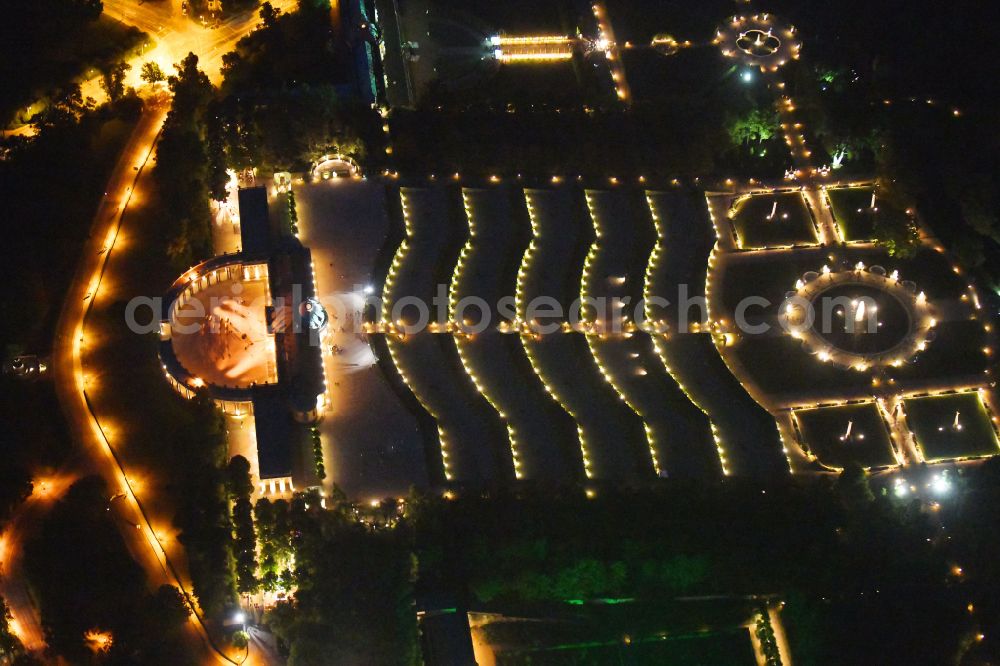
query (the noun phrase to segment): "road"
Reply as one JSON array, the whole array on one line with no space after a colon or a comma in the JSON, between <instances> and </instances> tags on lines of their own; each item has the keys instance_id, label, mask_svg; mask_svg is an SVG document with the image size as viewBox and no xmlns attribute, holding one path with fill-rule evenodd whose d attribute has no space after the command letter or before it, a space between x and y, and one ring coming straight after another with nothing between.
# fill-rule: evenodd
<instances>
[{"instance_id":1,"label":"road","mask_svg":"<svg viewBox=\"0 0 1000 666\"><path fill-rule=\"evenodd\" d=\"M7 603L11 611L10 628L29 651L35 652L45 648L45 638L40 618L34 608L22 567L25 543L39 524L39 520L51 504L62 496L65 492L81 475L75 472L56 474L34 480L33 492L25 502L20 505L0 537L0 594Z\"/></svg>"},{"instance_id":2,"label":"road","mask_svg":"<svg viewBox=\"0 0 1000 666\"><path fill-rule=\"evenodd\" d=\"M45 646L39 615L31 600L19 566L25 535L43 512L46 504L76 478L98 472L115 492L123 493L121 511L135 517L135 523L120 521L122 535L131 555L145 571L151 589L165 583L185 589L146 515L141 500L116 455L114 445L90 409L85 389L88 369L83 366L82 353L87 346L86 316L100 289L104 273L136 185L154 153L155 144L169 107L165 100L150 99L106 186L106 194L99 205L73 281L68 288L53 344L53 379L71 434L82 455L72 470L44 485L15 512L0 544L0 562L4 566L0 587L14 618L13 627L28 649L39 653ZM138 86L141 61L154 60L167 72L189 52L198 54L202 68L214 83L220 82L222 55L232 50L238 40L256 25L257 16L249 12L232 18L213 28L205 28L181 13L179 0L140 3L135 0L106 0L105 13L150 33L157 43L154 49L133 61L129 84ZM241 663L240 656L226 657L213 647L206 628L195 613L185 634L200 664ZM245 663L273 664L281 661L259 641L253 641ZM271 1L277 9L292 9L294 0ZM89 92L97 85L93 80L85 86Z\"/></svg>"},{"instance_id":3,"label":"road","mask_svg":"<svg viewBox=\"0 0 1000 666\"><path fill-rule=\"evenodd\" d=\"M190 52L198 54L201 68L215 85L221 81L222 56L233 49L237 41L253 29L259 21L257 11L243 12L218 23L215 27L206 27L181 12L181 0L151 0L141 3L137 0L104 0L104 11L108 16L139 28L148 33L155 42L154 48L131 62L133 67L129 74L129 85L140 87L139 70L143 61L156 61L166 73L173 72L172 67ZM271 0L272 7L283 12L293 10L296 5L295 0Z\"/></svg>"},{"instance_id":4,"label":"road","mask_svg":"<svg viewBox=\"0 0 1000 666\"><path fill-rule=\"evenodd\" d=\"M86 319L91 303L100 289L102 278L135 186L152 156L169 105L151 101L147 105L109 180L105 196L100 203L73 282L69 287L57 327L52 356L54 384L72 437L86 461L85 466L102 476L113 493L124 493L117 510L129 516L129 521L119 521L120 532L131 555L143 569L151 589L167 583L184 589L143 511L141 502L118 460L111 441L91 411L85 394L86 372L82 362L82 353L87 344ZM223 663L212 651L205 627L196 619L188 624L187 638L201 663ZM22 608L14 612L21 616Z\"/></svg>"},{"instance_id":5,"label":"road","mask_svg":"<svg viewBox=\"0 0 1000 666\"><path fill-rule=\"evenodd\" d=\"M182 13L180 0L104 0L104 13L111 18L136 27L147 33L154 44L153 48L130 60L131 69L126 78L126 85L139 88L145 85L139 76L143 62L156 62L166 74L172 73L174 64L180 62L190 51L198 54L200 67L208 75L213 84L218 85L222 79L221 68L223 55L233 50L237 41L253 29L260 20L256 11L243 12L209 27ZM82 82L81 89L84 97L89 96L100 102L106 98L98 76ZM292 11L295 6L295 0L271 0L272 6L281 11Z\"/></svg>"},{"instance_id":6,"label":"road","mask_svg":"<svg viewBox=\"0 0 1000 666\"><path fill-rule=\"evenodd\" d=\"M68 289L55 336L52 358L52 376L74 440L81 450L67 476L77 478L93 473L100 473L113 489L121 488L124 475L114 462L106 445L101 445L99 428L85 406L83 391L84 375L80 360L81 345L84 341L83 322L91 296L97 289L110 244L114 241L123 211L139 173L132 167L142 167L149 158L167 110L166 104L150 103L126 145L108 183L105 197L101 200L73 282ZM37 651L45 647L37 611L27 593L18 559L29 526L42 514L43 506L33 495L14 514L4 536L4 575L0 584L17 624L18 634L29 649ZM151 584L159 585L167 581L158 562L150 568L151 554L136 558L146 569L155 573L150 579ZM148 546L137 548L134 543L141 530L123 529L122 533L133 555L150 551ZM137 501L133 494L127 500L134 506ZM50 497L57 493L48 491Z\"/></svg>"}]
</instances>

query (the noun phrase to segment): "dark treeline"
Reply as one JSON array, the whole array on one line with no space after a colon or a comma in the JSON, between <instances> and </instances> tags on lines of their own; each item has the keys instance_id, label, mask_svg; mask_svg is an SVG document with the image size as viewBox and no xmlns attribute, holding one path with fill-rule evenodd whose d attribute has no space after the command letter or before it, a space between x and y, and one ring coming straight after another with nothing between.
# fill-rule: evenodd
<instances>
[{"instance_id":1,"label":"dark treeline","mask_svg":"<svg viewBox=\"0 0 1000 666\"><path fill-rule=\"evenodd\" d=\"M1000 197L998 150L1000 143L995 100L1000 90L988 54L994 47L993 27L1000 16L996 6L965 0L944 4L923 0L902 6L846 0L806 5L778 0L773 8L790 16L801 31L804 43L803 60L790 91L807 114L808 126L829 154L846 148L850 172L876 174L887 195L900 207L915 206L922 218L965 264L981 269L994 284L1000 282Z\"/></svg>"},{"instance_id":2,"label":"dark treeline","mask_svg":"<svg viewBox=\"0 0 1000 666\"><path fill-rule=\"evenodd\" d=\"M236 562L234 556L233 524L230 511L232 485L226 459L228 447L223 416L207 394L201 394L194 399L190 432L178 432L176 455L188 462L189 470L177 495L179 507L173 521L180 530L178 538L185 548L195 596L207 617L212 620L219 620L236 605ZM239 491L242 495L246 489L241 485Z\"/></svg>"},{"instance_id":3,"label":"dark treeline","mask_svg":"<svg viewBox=\"0 0 1000 666\"><path fill-rule=\"evenodd\" d=\"M280 13L265 2L260 10L262 28L241 40L233 52L224 56L224 77L217 111L224 128L227 154L230 164L239 168L302 169L325 152L340 152L362 161L376 151L369 151L369 144L380 140L380 120L377 114L356 100L351 93L351 51L344 35L336 33L330 20L330 3L322 0L302 1L295 12ZM341 33L349 29L342 25Z\"/></svg>"},{"instance_id":4,"label":"dark treeline","mask_svg":"<svg viewBox=\"0 0 1000 666\"><path fill-rule=\"evenodd\" d=\"M684 596L774 594L788 602L784 614L797 664L957 663L958 657L988 654L997 647L971 640L979 631L987 634L1000 620L996 604L988 601L1000 578L1000 569L988 555L995 542L995 507L997 465L990 464L964 475L960 491L934 512L918 501L898 501L873 488L860 468L846 470L839 479L800 481L765 485L733 479L717 484L671 484L649 492L602 490L590 501L580 491L532 493L488 498L428 499L407 507L407 523L413 532L419 568L417 592L480 607L486 603L512 608L602 598L627 598L653 604ZM955 578L955 561L962 563L964 578ZM966 608L971 602L977 610L974 616Z\"/></svg>"},{"instance_id":5,"label":"dark treeline","mask_svg":"<svg viewBox=\"0 0 1000 666\"><path fill-rule=\"evenodd\" d=\"M670 483L646 491L599 488L592 499L578 489L525 489L487 496L469 495L450 499L414 493L402 509L392 501L360 514L337 497L327 498L327 509L320 508L318 495L300 494L290 501L259 501L255 512L265 578L294 561L276 580L283 587L298 587L292 600L281 602L265 617L293 665L319 663L324 655L337 655L336 663L410 664L415 653L414 599L446 600L460 608L529 609L558 611L596 599L630 599L638 608L634 613L623 607L612 634L672 631L697 621L689 617L654 623L681 611L672 604L679 598L765 596L785 601L783 615L797 664L989 663L998 646L975 637L1000 629L1000 608L995 601L1000 572L995 559L999 464L989 463L955 474L955 491L935 504L896 499L854 466L837 477L791 480L765 484L732 478L712 484ZM931 477L928 471L916 470L910 480L920 485Z\"/></svg>"},{"instance_id":6,"label":"dark treeline","mask_svg":"<svg viewBox=\"0 0 1000 666\"><path fill-rule=\"evenodd\" d=\"M210 197L225 200L226 166L220 162L218 151L210 155L210 130L216 126L206 108L215 91L206 75L198 68L198 57L190 53L176 67L176 74L169 77L168 82L174 97L171 109L164 124L157 150L157 163L154 173L163 205L161 213L166 217L165 224L176 229L176 237L166 249L176 268L183 270L213 254L212 247Z\"/></svg>"},{"instance_id":7,"label":"dark treeline","mask_svg":"<svg viewBox=\"0 0 1000 666\"><path fill-rule=\"evenodd\" d=\"M14 344L45 351L60 308L66 284L70 279L81 247L109 174L140 113L142 102L132 95L114 104L95 108L81 100L78 88L53 103L37 122L40 132L35 138L9 137L0 144L0 192L5 208L5 260L0 268L0 276L7 284L19 284L19 290L9 290L0 299L0 338L5 345Z\"/></svg>"},{"instance_id":8,"label":"dark treeline","mask_svg":"<svg viewBox=\"0 0 1000 666\"><path fill-rule=\"evenodd\" d=\"M0 347L4 362L21 353L38 354L45 362L64 295L105 184L120 151L135 124L142 102L130 96L114 104L95 108L82 100L76 87L57 100L35 121L40 131L35 138L9 137L0 141L0 198L4 199L6 244L0 277L8 287L0 295ZM0 526L33 489L32 474L57 468L69 453L70 441L52 383L41 381L27 383L6 375L0 378L0 415L6 425L0 432Z\"/></svg>"},{"instance_id":9,"label":"dark treeline","mask_svg":"<svg viewBox=\"0 0 1000 666\"><path fill-rule=\"evenodd\" d=\"M375 665L409 666L421 663L417 639L416 615L412 597L415 565L407 529L372 529L361 523L349 505L336 496L327 498L328 509L320 508L318 495L299 495L290 502L258 503L258 525L263 540L262 553L279 552L290 548L295 557L295 571L288 574L297 589L293 600L281 602L265 616L288 656L289 666L306 666L319 663L363 663Z\"/></svg>"},{"instance_id":10,"label":"dark treeline","mask_svg":"<svg viewBox=\"0 0 1000 666\"><path fill-rule=\"evenodd\" d=\"M18 113L37 99L61 96L77 77L92 75L115 65L127 51L141 47L149 38L138 29L101 18L103 7L101 0L35 0L8 7L0 24L0 97L0 128L15 120L26 123L31 118Z\"/></svg>"},{"instance_id":11,"label":"dark treeline","mask_svg":"<svg viewBox=\"0 0 1000 666\"><path fill-rule=\"evenodd\" d=\"M166 251L179 271L211 255L211 201L226 200L227 167L238 170L254 168L266 173L277 170L305 170L313 160L328 152L344 153L362 161L373 151L368 146L381 140L380 116L341 88L348 56L342 40L336 39L330 24L329 2L303 2L295 12L280 13L265 2L260 8L261 28L238 41L235 51L224 56L222 88L216 90L198 68L198 58L191 53L178 65L176 74L167 78L175 99L159 144L156 176L165 204L163 212L178 231Z\"/></svg>"},{"instance_id":12,"label":"dark treeline","mask_svg":"<svg viewBox=\"0 0 1000 666\"><path fill-rule=\"evenodd\" d=\"M25 558L28 576L42 608L42 620L50 650L74 663L129 663L168 664L187 663L191 656L186 653L180 634L188 617L188 610L182 594L175 588L165 584L154 593L148 592L144 573L131 558L120 535L116 522L125 520L118 507L110 508L108 487L97 477L87 477L75 483L45 518L38 537L27 544ZM87 641L88 634L110 634L111 646L101 651Z\"/></svg>"}]
</instances>

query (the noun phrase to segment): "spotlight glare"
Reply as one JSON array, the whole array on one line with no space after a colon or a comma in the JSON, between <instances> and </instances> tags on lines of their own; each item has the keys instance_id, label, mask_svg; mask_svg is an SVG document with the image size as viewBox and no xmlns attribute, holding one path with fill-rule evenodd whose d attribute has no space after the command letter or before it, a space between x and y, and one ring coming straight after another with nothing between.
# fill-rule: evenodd
<instances>
[{"instance_id":1,"label":"spotlight glare","mask_svg":"<svg viewBox=\"0 0 1000 666\"><path fill-rule=\"evenodd\" d=\"M943 475L935 475L932 479L930 485L934 493L938 495L944 495L950 492L952 485L948 478Z\"/></svg>"}]
</instances>

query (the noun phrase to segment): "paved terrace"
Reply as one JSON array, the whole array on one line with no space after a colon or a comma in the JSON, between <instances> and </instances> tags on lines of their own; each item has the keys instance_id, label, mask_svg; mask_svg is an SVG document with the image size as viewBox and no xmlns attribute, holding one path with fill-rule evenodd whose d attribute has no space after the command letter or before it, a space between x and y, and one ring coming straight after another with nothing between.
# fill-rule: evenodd
<instances>
[{"instance_id":1,"label":"paved terrace","mask_svg":"<svg viewBox=\"0 0 1000 666\"><path fill-rule=\"evenodd\" d=\"M319 426L329 482L337 484L350 498L362 500L405 495L411 485L427 485L423 439L414 416L399 400L376 363L376 359L360 324L362 302L373 283L372 270L390 231L383 186L369 181L341 179L294 185L299 220L300 240L311 249L320 301L326 306L331 318L323 356L329 388L330 409Z\"/></svg>"}]
</instances>

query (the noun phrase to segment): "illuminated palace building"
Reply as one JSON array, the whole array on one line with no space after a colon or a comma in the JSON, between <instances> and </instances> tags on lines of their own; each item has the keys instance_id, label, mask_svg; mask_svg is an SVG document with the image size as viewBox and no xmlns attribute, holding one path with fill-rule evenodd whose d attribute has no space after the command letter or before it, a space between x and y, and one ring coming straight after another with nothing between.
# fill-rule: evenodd
<instances>
[{"instance_id":1,"label":"illuminated palace building","mask_svg":"<svg viewBox=\"0 0 1000 666\"><path fill-rule=\"evenodd\" d=\"M500 62L516 62L520 61L533 62L570 59L579 40L570 37L556 36L512 36L498 35L490 38L490 44L493 48L493 55Z\"/></svg>"},{"instance_id":2,"label":"illuminated palace building","mask_svg":"<svg viewBox=\"0 0 1000 666\"><path fill-rule=\"evenodd\" d=\"M264 187L239 190L241 252L219 255L194 266L177 279L163 298L160 328L160 358L164 374L175 390L188 399L204 391L227 416L226 420L256 443L256 468L260 494L285 494L294 490L294 453L307 436L308 425L316 420L322 408L324 388L319 348L309 343L326 325L325 312L315 297L310 252L291 238L279 238L270 224Z\"/></svg>"}]
</instances>

